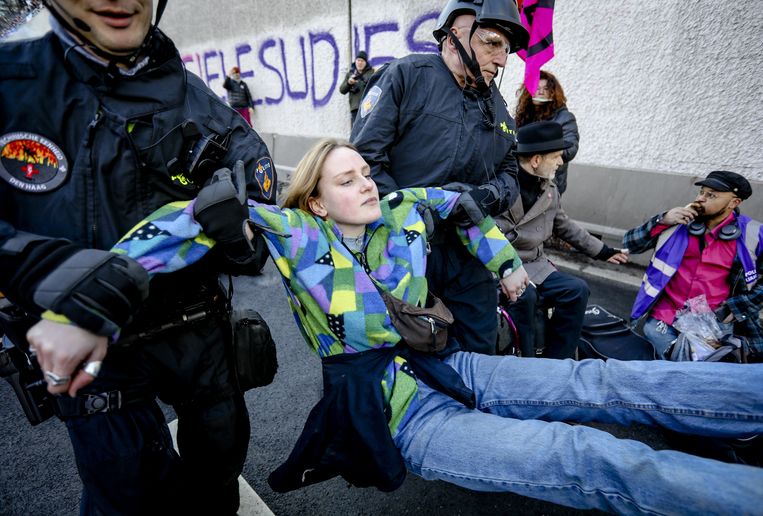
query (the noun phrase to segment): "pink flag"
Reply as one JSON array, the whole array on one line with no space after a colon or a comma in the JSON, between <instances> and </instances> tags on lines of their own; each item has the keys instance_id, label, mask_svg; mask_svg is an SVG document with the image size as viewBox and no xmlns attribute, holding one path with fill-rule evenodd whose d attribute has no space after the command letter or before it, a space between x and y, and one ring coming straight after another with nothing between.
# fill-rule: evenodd
<instances>
[{"instance_id":1,"label":"pink flag","mask_svg":"<svg viewBox=\"0 0 763 516\"><path fill-rule=\"evenodd\" d=\"M519 2L521 21L530 34L529 42L527 51L522 50L517 53L525 62L525 88L534 96L538 85L541 67L554 56L554 51L552 25L554 4L554 0L526 0Z\"/></svg>"}]
</instances>

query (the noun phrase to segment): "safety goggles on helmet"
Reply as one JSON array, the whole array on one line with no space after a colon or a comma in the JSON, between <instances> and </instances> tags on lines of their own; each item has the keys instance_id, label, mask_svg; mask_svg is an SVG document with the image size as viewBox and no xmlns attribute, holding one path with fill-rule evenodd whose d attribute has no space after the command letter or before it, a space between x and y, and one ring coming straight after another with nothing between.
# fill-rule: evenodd
<instances>
[{"instance_id":1,"label":"safety goggles on helmet","mask_svg":"<svg viewBox=\"0 0 763 516\"><path fill-rule=\"evenodd\" d=\"M480 26L494 27L508 38L510 54L521 49L526 49L529 41L529 34L522 24L515 0L449 0L438 18L433 35L440 45L447 36L454 21L460 14L469 14L474 15L476 24Z\"/></svg>"},{"instance_id":2,"label":"safety goggles on helmet","mask_svg":"<svg viewBox=\"0 0 763 516\"><path fill-rule=\"evenodd\" d=\"M484 46L490 54L498 56L510 54L510 45L506 37L499 33L488 28L478 27L474 33L474 34Z\"/></svg>"}]
</instances>

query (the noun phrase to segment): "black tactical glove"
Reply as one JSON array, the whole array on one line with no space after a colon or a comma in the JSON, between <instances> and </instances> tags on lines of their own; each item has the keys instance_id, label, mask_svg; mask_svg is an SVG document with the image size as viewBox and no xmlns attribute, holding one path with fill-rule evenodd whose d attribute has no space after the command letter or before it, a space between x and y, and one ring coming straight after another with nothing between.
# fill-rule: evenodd
<instances>
[{"instance_id":1,"label":"black tactical glove","mask_svg":"<svg viewBox=\"0 0 763 516\"><path fill-rule=\"evenodd\" d=\"M76 252L59 265L36 286L33 298L35 303L40 307L65 316L79 326L96 334L110 337L126 324L148 295L149 279L146 270L137 262L129 257L95 249L85 249Z\"/></svg>"},{"instance_id":2,"label":"black tactical glove","mask_svg":"<svg viewBox=\"0 0 763 516\"><path fill-rule=\"evenodd\" d=\"M480 207L481 210L487 215L497 215L504 211L501 207L501 202L499 191L497 187L491 184L483 184L469 191L469 193L474 200Z\"/></svg>"},{"instance_id":3,"label":"black tactical glove","mask_svg":"<svg viewBox=\"0 0 763 516\"><path fill-rule=\"evenodd\" d=\"M417 211L422 218L423 222L425 226L425 232L427 240L431 240L434 234L436 225L435 218L439 223L439 217L436 212L434 212L433 208L422 203L421 203L416 206Z\"/></svg>"},{"instance_id":4,"label":"black tactical glove","mask_svg":"<svg viewBox=\"0 0 763 516\"><path fill-rule=\"evenodd\" d=\"M444 185L443 189L463 192L448 219L457 225L465 227L477 225L489 214L495 211L499 203L499 196L498 189L494 186L490 184L485 184L478 187L472 187L463 183L455 182ZM499 213L492 213L496 215Z\"/></svg>"},{"instance_id":5,"label":"black tactical glove","mask_svg":"<svg viewBox=\"0 0 763 516\"><path fill-rule=\"evenodd\" d=\"M482 207L473 195L474 190L469 192L465 192L460 195L456 204L448 217L449 221L461 227L468 227L477 225L487 216Z\"/></svg>"},{"instance_id":6,"label":"black tactical glove","mask_svg":"<svg viewBox=\"0 0 763 516\"><path fill-rule=\"evenodd\" d=\"M218 170L201 190L198 195L194 207L194 216L202 227L206 235L213 239L221 246L223 251L228 258L237 263L244 263L254 259L254 250L250 241L246 236L245 227L249 214L247 206L247 194L243 161L237 161L232 172L226 168Z\"/></svg>"}]
</instances>

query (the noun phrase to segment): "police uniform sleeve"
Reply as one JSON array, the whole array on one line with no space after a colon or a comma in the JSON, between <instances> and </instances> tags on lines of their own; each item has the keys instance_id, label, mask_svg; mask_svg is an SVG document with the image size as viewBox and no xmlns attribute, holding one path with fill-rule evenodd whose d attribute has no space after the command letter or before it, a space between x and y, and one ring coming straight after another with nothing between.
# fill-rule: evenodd
<instances>
[{"instance_id":1,"label":"police uniform sleeve","mask_svg":"<svg viewBox=\"0 0 763 516\"><path fill-rule=\"evenodd\" d=\"M486 209L490 215L495 216L506 211L512 206L519 196L519 186L517 178L518 172L518 165L515 153L516 147L516 140L506 154L497 169L495 178L489 182L496 187L499 201L493 207ZM509 118L509 126L513 131L515 127L513 120Z\"/></svg>"},{"instance_id":2,"label":"police uniform sleeve","mask_svg":"<svg viewBox=\"0 0 763 516\"><path fill-rule=\"evenodd\" d=\"M13 302L33 314L38 315L47 310L63 315L79 326L99 335L112 336L127 323L148 295L148 275L143 267L131 258L96 249L84 249L64 239L56 239L14 230L7 222L0 222L0 290Z\"/></svg>"},{"instance_id":3,"label":"police uniform sleeve","mask_svg":"<svg viewBox=\"0 0 763 516\"><path fill-rule=\"evenodd\" d=\"M485 198L485 208L487 213L492 216L496 216L508 210L518 198L519 194L519 187L516 172L503 171L498 173L495 178L489 184L495 188L496 194L496 200L489 198Z\"/></svg>"},{"instance_id":4,"label":"police uniform sleeve","mask_svg":"<svg viewBox=\"0 0 763 516\"><path fill-rule=\"evenodd\" d=\"M518 197L519 191L518 181L515 174L511 174L507 172L497 173L495 178L485 184L473 187L470 191L464 192L462 204L469 202L482 213L494 217L506 212L511 207Z\"/></svg>"},{"instance_id":5,"label":"police uniform sleeve","mask_svg":"<svg viewBox=\"0 0 763 516\"><path fill-rule=\"evenodd\" d=\"M243 162L246 181L247 197L255 201L265 204L276 204L277 174L269 152L265 144L258 134L242 119L238 125L233 129L229 151L226 157L226 167L233 170L237 161ZM241 246L237 248L223 249L223 262L222 267L224 272L236 275L255 275L259 273L268 258L268 253L263 240L256 236L251 242L251 246Z\"/></svg>"},{"instance_id":6,"label":"police uniform sleeve","mask_svg":"<svg viewBox=\"0 0 763 516\"><path fill-rule=\"evenodd\" d=\"M519 186L517 178L518 166L515 153L516 145L516 140L512 137L511 145L496 169L494 177L486 183L478 186L471 191L472 198L476 201L485 213L494 217L510 209L519 196ZM505 128L506 133L511 134L515 133L515 124L504 108L502 112L502 119L499 126ZM499 97L496 101L503 103L503 99Z\"/></svg>"},{"instance_id":7,"label":"police uniform sleeve","mask_svg":"<svg viewBox=\"0 0 763 516\"><path fill-rule=\"evenodd\" d=\"M389 152L395 141L398 131L400 104L405 93L400 67L387 64L378 70L368 82L351 134L351 142L357 147L360 154L370 166L372 179L374 179L381 194L385 195L400 188L389 171Z\"/></svg>"}]
</instances>

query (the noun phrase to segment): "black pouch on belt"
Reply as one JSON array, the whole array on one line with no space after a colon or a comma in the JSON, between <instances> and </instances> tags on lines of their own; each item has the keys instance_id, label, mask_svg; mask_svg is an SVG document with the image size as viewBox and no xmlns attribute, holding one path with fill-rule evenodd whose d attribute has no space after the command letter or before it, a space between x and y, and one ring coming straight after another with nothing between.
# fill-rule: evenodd
<instances>
[{"instance_id":1,"label":"black pouch on belt","mask_svg":"<svg viewBox=\"0 0 763 516\"><path fill-rule=\"evenodd\" d=\"M391 321L405 342L412 348L417 351L433 353L442 350L447 342L448 326L454 322L453 315L441 300L432 294L428 294L426 307L419 307L394 297L389 293L379 289L388 311Z\"/></svg>"},{"instance_id":2,"label":"black pouch on belt","mask_svg":"<svg viewBox=\"0 0 763 516\"><path fill-rule=\"evenodd\" d=\"M241 390L245 392L253 388L269 385L273 380L278 368L276 347L269 328L259 313L254 310L240 308L233 311L231 322L233 327L234 347L234 358L237 376Z\"/></svg>"}]
</instances>

